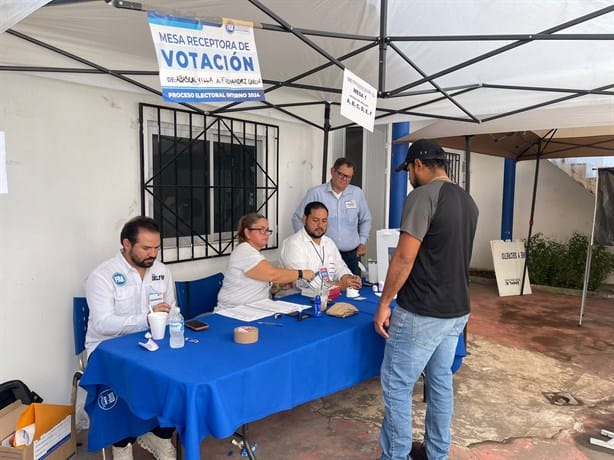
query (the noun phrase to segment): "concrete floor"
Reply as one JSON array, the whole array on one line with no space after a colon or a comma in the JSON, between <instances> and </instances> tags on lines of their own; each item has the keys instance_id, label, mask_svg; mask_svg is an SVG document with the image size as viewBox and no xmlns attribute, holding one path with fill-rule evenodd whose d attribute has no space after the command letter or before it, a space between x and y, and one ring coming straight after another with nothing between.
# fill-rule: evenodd
<instances>
[{"instance_id":1,"label":"concrete floor","mask_svg":"<svg viewBox=\"0 0 614 460\"><path fill-rule=\"evenodd\" d=\"M494 282L477 278L472 284L472 314L468 328L468 355L455 378L455 417L452 428L454 438L449 458L457 460L614 460L614 451L589 444L589 437L601 438L600 429L614 430L614 296L587 298L582 328L578 326L580 298L565 291L534 287L533 294L525 296L499 297ZM259 460L351 460L376 459L380 453L378 439L383 410L379 380L373 379L357 386L250 424L250 437L257 445L256 454ZM232 445L231 439L208 439L202 443L202 459L215 460L241 457L239 449ZM414 434L416 439L422 438L425 405L422 401L422 386L418 384L414 396ZM570 394L577 401L570 405L553 405L547 397L561 392ZM78 452L78 459L99 459L99 454L86 453L83 445ZM144 460L153 457L136 447L135 460Z\"/></svg>"}]
</instances>

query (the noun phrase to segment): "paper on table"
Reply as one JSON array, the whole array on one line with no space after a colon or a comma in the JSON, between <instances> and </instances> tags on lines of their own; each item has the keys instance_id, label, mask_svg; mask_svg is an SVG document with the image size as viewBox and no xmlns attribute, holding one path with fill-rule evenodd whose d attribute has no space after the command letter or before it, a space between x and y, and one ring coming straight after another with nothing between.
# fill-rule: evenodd
<instances>
[{"instance_id":1,"label":"paper on table","mask_svg":"<svg viewBox=\"0 0 614 460\"><path fill-rule=\"evenodd\" d=\"M266 310L272 313L290 313L306 307L303 305L293 303L284 301L277 301L270 299L264 299L259 301L248 304L248 306L254 307L259 309Z\"/></svg>"},{"instance_id":2,"label":"paper on table","mask_svg":"<svg viewBox=\"0 0 614 460\"><path fill-rule=\"evenodd\" d=\"M216 313L220 315L248 322L258 320L272 315L275 313L290 313L306 308L302 305L283 301L275 301L271 299L265 299L245 305L223 309Z\"/></svg>"}]
</instances>

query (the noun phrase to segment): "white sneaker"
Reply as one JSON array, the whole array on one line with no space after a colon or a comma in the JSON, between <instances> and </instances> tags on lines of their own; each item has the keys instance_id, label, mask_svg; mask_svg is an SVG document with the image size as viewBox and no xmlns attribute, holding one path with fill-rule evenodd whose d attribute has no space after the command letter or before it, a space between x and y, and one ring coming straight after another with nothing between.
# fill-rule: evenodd
<instances>
[{"instance_id":1,"label":"white sneaker","mask_svg":"<svg viewBox=\"0 0 614 460\"><path fill-rule=\"evenodd\" d=\"M112 452L113 460L133 460L132 444L128 444L128 445L124 447L120 447L112 446Z\"/></svg>"},{"instance_id":2,"label":"white sneaker","mask_svg":"<svg viewBox=\"0 0 614 460\"><path fill-rule=\"evenodd\" d=\"M137 440L138 444L146 450L153 454L154 457L158 460L176 460L176 451L170 440L171 439L164 439L157 436L150 432L138 437Z\"/></svg>"}]
</instances>

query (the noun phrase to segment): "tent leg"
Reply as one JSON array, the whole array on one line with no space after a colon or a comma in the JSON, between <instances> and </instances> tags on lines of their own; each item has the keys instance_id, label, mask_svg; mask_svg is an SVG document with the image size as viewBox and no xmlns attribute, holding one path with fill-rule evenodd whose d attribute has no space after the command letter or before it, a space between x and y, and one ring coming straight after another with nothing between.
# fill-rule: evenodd
<instances>
[{"instance_id":1,"label":"tent leg","mask_svg":"<svg viewBox=\"0 0 614 460\"><path fill-rule=\"evenodd\" d=\"M324 125L323 148L322 176L322 183L325 183L327 178L328 149L328 145L330 126L330 119L331 105L328 101L325 105L324 118Z\"/></svg>"},{"instance_id":2,"label":"tent leg","mask_svg":"<svg viewBox=\"0 0 614 460\"><path fill-rule=\"evenodd\" d=\"M585 269L583 289L582 296L580 313L579 318L579 322L578 326L582 326L582 322L584 310L585 302L587 294L588 284L590 276L590 270L592 255L592 244L589 242L587 249L587 256L586 260Z\"/></svg>"}]
</instances>

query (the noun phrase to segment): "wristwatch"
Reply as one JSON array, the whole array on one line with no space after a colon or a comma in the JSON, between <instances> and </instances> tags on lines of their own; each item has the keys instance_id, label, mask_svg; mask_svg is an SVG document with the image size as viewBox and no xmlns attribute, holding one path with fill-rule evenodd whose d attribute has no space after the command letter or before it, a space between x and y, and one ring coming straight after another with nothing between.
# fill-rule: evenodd
<instances>
[{"instance_id":1,"label":"wristwatch","mask_svg":"<svg viewBox=\"0 0 614 460\"><path fill-rule=\"evenodd\" d=\"M303 270L299 269L297 270L298 272L298 280L302 280L303 278Z\"/></svg>"}]
</instances>

